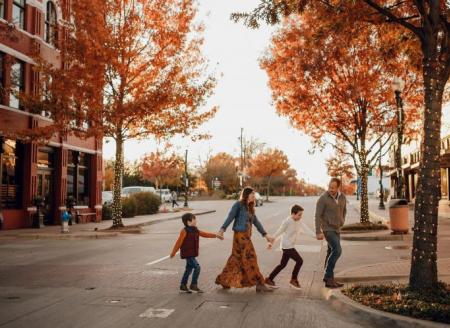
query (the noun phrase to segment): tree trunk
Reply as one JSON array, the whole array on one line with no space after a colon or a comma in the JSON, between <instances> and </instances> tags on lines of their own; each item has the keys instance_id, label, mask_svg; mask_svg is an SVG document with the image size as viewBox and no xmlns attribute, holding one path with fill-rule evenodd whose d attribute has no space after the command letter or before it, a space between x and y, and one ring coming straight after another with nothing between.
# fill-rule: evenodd
<instances>
[{"instance_id":1,"label":"tree trunk","mask_svg":"<svg viewBox=\"0 0 450 328\"><path fill-rule=\"evenodd\" d=\"M270 185L271 185L271 177L269 177L267 185L266 201L269 201Z\"/></svg>"},{"instance_id":2,"label":"tree trunk","mask_svg":"<svg viewBox=\"0 0 450 328\"><path fill-rule=\"evenodd\" d=\"M368 196L368 171L367 164L363 164L361 168L361 171L360 175L361 179L360 212L360 223L369 223L370 221L369 215Z\"/></svg>"},{"instance_id":3,"label":"tree trunk","mask_svg":"<svg viewBox=\"0 0 450 328\"><path fill-rule=\"evenodd\" d=\"M438 283L437 268L437 244L438 210L440 194L440 140L442 96L446 78L439 77L437 67L442 64L425 57L423 72L425 92L425 103L424 124L421 145L420 170L417 188L415 207L415 216L413 245L409 286L416 290L431 289L436 288Z\"/></svg>"},{"instance_id":4,"label":"tree trunk","mask_svg":"<svg viewBox=\"0 0 450 328\"><path fill-rule=\"evenodd\" d=\"M115 139L116 143L116 148L114 168L114 181L113 192L112 215L113 223L112 228L119 228L124 226L122 220L122 210L121 197L122 181L124 160L123 157L123 138L119 136Z\"/></svg>"}]
</instances>

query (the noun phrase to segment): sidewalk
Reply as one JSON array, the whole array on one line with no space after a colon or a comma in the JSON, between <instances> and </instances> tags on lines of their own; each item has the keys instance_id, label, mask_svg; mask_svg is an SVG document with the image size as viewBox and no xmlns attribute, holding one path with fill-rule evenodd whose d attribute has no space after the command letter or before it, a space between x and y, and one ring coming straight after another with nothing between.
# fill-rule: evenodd
<instances>
[{"instance_id":1,"label":"sidewalk","mask_svg":"<svg viewBox=\"0 0 450 328\"><path fill-rule=\"evenodd\" d=\"M390 235L390 231L384 231L343 235L344 242L351 243L364 240L368 243L366 261L360 262L358 266L347 266L350 267L337 273L337 278L345 282L391 281L406 281L409 276L411 262L412 234L411 230L407 235ZM440 280L450 283L450 220L440 217L438 229L438 274ZM380 220L388 222L389 218L388 210L378 210L378 200L369 199L369 208L371 220ZM359 212L359 202L354 198L349 198L351 206ZM413 210L410 210L410 220L411 228L414 221L414 215ZM350 221L354 221L353 217ZM367 241L370 239L374 241Z\"/></svg>"},{"instance_id":2,"label":"sidewalk","mask_svg":"<svg viewBox=\"0 0 450 328\"><path fill-rule=\"evenodd\" d=\"M38 229L28 229L6 230L0 231L0 239L9 239L13 238L28 239L94 239L109 238L118 236L121 232L117 231L105 230L111 227L112 223L112 220L108 220L104 221L82 224L75 224L69 227L69 233L61 233L61 225L48 226ZM180 219L185 211L179 211L181 212L158 213L159 214L138 216L131 218L124 218L123 222L126 227L130 228L130 230L122 232L134 233L139 232L139 227L167 221ZM215 212L215 210L201 209L193 209L189 210L196 215L202 215Z\"/></svg>"}]
</instances>

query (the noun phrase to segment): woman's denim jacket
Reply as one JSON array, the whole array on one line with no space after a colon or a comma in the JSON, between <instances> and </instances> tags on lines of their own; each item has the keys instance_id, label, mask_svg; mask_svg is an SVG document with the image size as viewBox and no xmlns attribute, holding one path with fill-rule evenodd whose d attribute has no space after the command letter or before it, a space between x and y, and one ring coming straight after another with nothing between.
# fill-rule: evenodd
<instances>
[{"instance_id":1,"label":"woman's denim jacket","mask_svg":"<svg viewBox=\"0 0 450 328\"><path fill-rule=\"evenodd\" d=\"M248 222L249 220L247 208L241 204L242 203L238 201L233 204L228 216L223 225L222 228L225 231L232 221L234 221L233 226L233 231L238 232L243 232L247 231L248 227ZM255 214L252 219L252 222L263 237L267 234L262 225L258 219Z\"/></svg>"}]
</instances>

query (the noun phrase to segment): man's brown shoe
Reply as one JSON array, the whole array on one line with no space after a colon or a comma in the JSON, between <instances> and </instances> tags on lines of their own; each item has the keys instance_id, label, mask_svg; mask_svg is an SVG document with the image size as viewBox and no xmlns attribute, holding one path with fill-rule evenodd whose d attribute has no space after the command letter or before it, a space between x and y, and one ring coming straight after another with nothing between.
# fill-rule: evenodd
<instances>
[{"instance_id":1,"label":"man's brown shoe","mask_svg":"<svg viewBox=\"0 0 450 328\"><path fill-rule=\"evenodd\" d=\"M334 289L335 288L339 288L340 286L335 283L334 278L328 278L324 279L325 281L325 287Z\"/></svg>"},{"instance_id":2,"label":"man's brown shoe","mask_svg":"<svg viewBox=\"0 0 450 328\"><path fill-rule=\"evenodd\" d=\"M265 278L265 283L267 286L267 287L275 289L279 288L274 282L274 281L269 278Z\"/></svg>"}]
</instances>

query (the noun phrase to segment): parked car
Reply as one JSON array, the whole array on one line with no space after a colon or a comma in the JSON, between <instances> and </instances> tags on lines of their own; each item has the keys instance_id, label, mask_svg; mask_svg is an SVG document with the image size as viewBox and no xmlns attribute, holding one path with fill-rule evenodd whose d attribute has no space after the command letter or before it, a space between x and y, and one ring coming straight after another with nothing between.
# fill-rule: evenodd
<instances>
[{"instance_id":1,"label":"parked car","mask_svg":"<svg viewBox=\"0 0 450 328\"><path fill-rule=\"evenodd\" d=\"M122 196L124 197L128 197L132 194L142 192L151 192L155 193L155 189L154 187L138 186L128 186L130 187L126 187L122 188Z\"/></svg>"},{"instance_id":2,"label":"parked car","mask_svg":"<svg viewBox=\"0 0 450 328\"><path fill-rule=\"evenodd\" d=\"M112 203L113 199L113 192L111 191L102 191L102 203L106 205L108 205Z\"/></svg>"},{"instance_id":3,"label":"parked car","mask_svg":"<svg viewBox=\"0 0 450 328\"><path fill-rule=\"evenodd\" d=\"M263 197L257 192L255 192L255 205L256 207L261 206L263 206Z\"/></svg>"},{"instance_id":4,"label":"parked car","mask_svg":"<svg viewBox=\"0 0 450 328\"><path fill-rule=\"evenodd\" d=\"M171 200L171 191L168 189L157 189L156 191L155 189L155 194L161 197L161 201L164 202L170 202Z\"/></svg>"}]
</instances>

